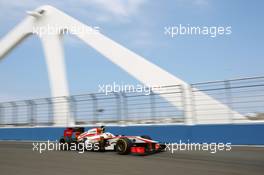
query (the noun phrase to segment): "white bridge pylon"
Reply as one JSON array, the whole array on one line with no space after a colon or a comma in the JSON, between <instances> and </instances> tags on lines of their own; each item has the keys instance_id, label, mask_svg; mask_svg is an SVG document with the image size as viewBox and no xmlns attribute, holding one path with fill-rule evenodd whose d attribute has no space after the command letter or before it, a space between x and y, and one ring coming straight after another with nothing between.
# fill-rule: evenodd
<instances>
[{"instance_id":1,"label":"white bridge pylon","mask_svg":"<svg viewBox=\"0 0 264 175\"><path fill-rule=\"evenodd\" d=\"M166 85L179 84L185 89L185 109L182 109L182 104L164 95L160 95L180 110L185 110L185 119L187 124L200 123L230 123L230 117L227 113L232 113L232 118L245 119L242 115L225 105L204 93L200 91L196 92L200 100L195 102L195 114L193 114L191 93L189 84L164 70L109 38L98 32L92 34L82 33L75 33L76 37L77 37L115 64L145 85L149 87L166 86ZM51 6L46 5L38 8L28 13L29 15L0 41L0 58L3 58L7 54L18 44L24 39L33 33L33 28L44 28L48 26L56 26L62 29L71 30L72 26L79 27L88 31L92 31L92 28L71 17L59 10ZM67 78L65 69L63 45L61 33L59 32L55 34L38 35L42 42L44 50L48 70L51 92L53 97L64 96L68 96L69 95ZM54 121L56 125L74 125L74 118L71 114L67 102L64 106L54 106ZM217 115L214 109L226 111L226 115L221 114ZM67 115L59 113L62 107L67 111ZM211 105L204 105L209 103Z\"/></svg>"}]
</instances>

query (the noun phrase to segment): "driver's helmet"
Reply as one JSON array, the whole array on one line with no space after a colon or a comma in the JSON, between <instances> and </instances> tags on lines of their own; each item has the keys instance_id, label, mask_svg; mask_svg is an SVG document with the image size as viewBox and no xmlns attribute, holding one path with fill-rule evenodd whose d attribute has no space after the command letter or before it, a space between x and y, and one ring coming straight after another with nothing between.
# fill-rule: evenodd
<instances>
[{"instance_id":1,"label":"driver's helmet","mask_svg":"<svg viewBox=\"0 0 264 175\"><path fill-rule=\"evenodd\" d=\"M101 133L105 133L105 126L101 126L100 129L101 129Z\"/></svg>"}]
</instances>

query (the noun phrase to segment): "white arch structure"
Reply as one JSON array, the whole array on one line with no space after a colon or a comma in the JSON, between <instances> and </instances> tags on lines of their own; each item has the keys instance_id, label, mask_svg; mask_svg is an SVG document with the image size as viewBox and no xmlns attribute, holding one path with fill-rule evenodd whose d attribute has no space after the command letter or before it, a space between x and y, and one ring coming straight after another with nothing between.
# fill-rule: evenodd
<instances>
[{"instance_id":1,"label":"white arch structure","mask_svg":"<svg viewBox=\"0 0 264 175\"><path fill-rule=\"evenodd\" d=\"M85 43L93 48L112 62L127 72L132 76L137 79L145 85L150 87L157 86L162 86L176 84L182 85L185 90L185 102L186 106L185 111L186 122L191 125L194 119L194 115L191 108L192 104L191 95L187 89L191 88L187 83L164 70L109 38L99 32L91 34L83 33L76 33L75 35ZM0 58L3 58L7 54L18 44L25 38L33 33L33 28L47 27L47 25L56 26L64 29L71 30L72 26L76 26L87 30L88 31L93 29L59 10L51 6L46 5L38 8L28 13L29 15L0 41ZM63 47L60 33L50 35L39 35L42 42L47 63L52 96L67 96L69 95L65 68ZM234 118L245 118L235 111L233 111L225 105L204 93L199 90L198 95L203 100L199 100L199 104L196 104L196 112L195 117L196 123L226 123L230 122L229 116L217 115L213 109L217 108L218 109L231 112ZM72 115L59 115L59 110L57 106L54 109L55 118L54 120L56 125L70 125L75 124ZM162 96L173 105L180 109L182 105L178 102L173 101L165 96ZM204 105L201 103L207 103L210 102L210 105ZM67 103L65 108L68 109Z\"/></svg>"}]
</instances>

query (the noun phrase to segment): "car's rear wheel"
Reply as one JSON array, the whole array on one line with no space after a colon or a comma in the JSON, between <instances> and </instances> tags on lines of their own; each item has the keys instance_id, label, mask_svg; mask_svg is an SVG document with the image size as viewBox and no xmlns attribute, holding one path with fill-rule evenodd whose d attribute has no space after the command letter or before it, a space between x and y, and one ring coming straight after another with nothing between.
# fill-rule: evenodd
<instances>
[{"instance_id":1,"label":"car's rear wheel","mask_svg":"<svg viewBox=\"0 0 264 175\"><path fill-rule=\"evenodd\" d=\"M66 146L65 145L67 144L64 138L61 138L59 141L60 150L63 151L64 151L68 150Z\"/></svg>"},{"instance_id":2,"label":"car's rear wheel","mask_svg":"<svg viewBox=\"0 0 264 175\"><path fill-rule=\"evenodd\" d=\"M105 142L104 138L101 138L101 139L98 143L99 150L98 151L100 152L104 152L105 150Z\"/></svg>"},{"instance_id":3,"label":"car's rear wheel","mask_svg":"<svg viewBox=\"0 0 264 175\"><path fill-rule=\"evenodd\" d=\"M116 146L116 150L118 154L125 155L130 153L131 145L132 147L132 142L127 138L121 138L117 141Z\"/></svg>"}]
</instances>

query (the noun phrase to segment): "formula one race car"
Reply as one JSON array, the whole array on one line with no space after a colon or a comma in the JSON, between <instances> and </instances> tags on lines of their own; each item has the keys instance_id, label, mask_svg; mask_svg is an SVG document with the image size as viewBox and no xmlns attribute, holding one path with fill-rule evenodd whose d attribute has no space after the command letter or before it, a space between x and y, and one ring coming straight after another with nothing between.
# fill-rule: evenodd
<instances>
[{"instance_id":1,"label":"formula one race car","mask_svg":"<svg viewBox=\"0 0 264 175\"><path fill-rule=\"evenodd\" d=\"M116 136L111 133L105 131L105 127L102 126L98 128L94 128L84 132L84 128L67 128L64 132L64 136L60 139L60 143L73 144L81 144L81 143L85 146L86 150L99 151L103 152L109 150L115 151L119 154L123 155L132 153L135 154L144 155L159 152L165 150L165 145L153 140L148 136L145 135L141 136L126 136L120 135Z\"/></svg>"}]
</instances>

